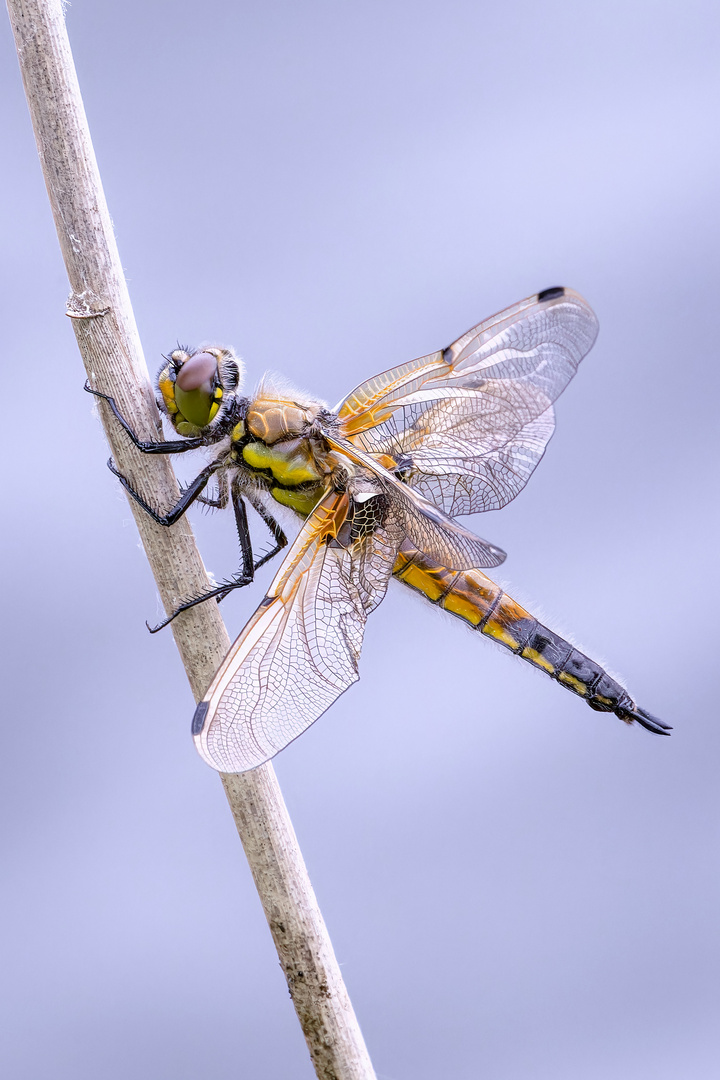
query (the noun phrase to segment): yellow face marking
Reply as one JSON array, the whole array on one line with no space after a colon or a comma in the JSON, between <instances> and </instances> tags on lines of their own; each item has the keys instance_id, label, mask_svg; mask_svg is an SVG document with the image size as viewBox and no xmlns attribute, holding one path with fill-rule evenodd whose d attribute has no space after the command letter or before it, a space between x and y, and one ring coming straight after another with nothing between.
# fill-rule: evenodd
<instances>
[{"instance_id":1,"label":"yellow face marking","mask_svg":"<svg viewBox=\"0 0 720 1080\"><path fill-rule=\"evenodd\" d=\"M192 437L197 435L201 429L187 421L183 420L181 421L175 422L175 427L179 434L189 437Z\"/></svg>"},{"instance_id":2,"label":"yellow face marking","mask_svg":"<svg viewBox=\"0 0 720 1080\"><path fill-rule=\"evenodd\" d=\"M179 411L174 399L174 383L170 378L166 377L159 380L158 386L163 398L166 407L169 413L176 415Z\"/></svg>"},{"instance_id":3,"label":"yellow face marking","mask_svg":"<svg viewBox=\"0 0 720 1080\"><path fill-rule=\"evenodd\" d=\"M231 442L237 442L241 441L245 434L245 424L242 420L237 423L233 429L231 436Z\"/></svg>"}]
</instances>

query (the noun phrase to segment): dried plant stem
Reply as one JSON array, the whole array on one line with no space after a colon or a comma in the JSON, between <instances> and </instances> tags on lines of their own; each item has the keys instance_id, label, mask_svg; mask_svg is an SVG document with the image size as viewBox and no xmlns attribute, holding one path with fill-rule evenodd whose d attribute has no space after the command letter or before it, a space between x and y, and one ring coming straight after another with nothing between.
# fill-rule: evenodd
<instances>
[{"instance_id":1,"label":"dried plant stem","mask_svg":"<svg viewBox=\"0 0 720 1080\"><path fill-rule=\"evenodd\" d=\"M93 385L113 395L142 438L158 438L159 420L96 163L66 31L61 0L7 0L41 162L71 289L67 313L71 317L82 357ZM268 764L248 774L220 776L250 865L318 1078L326 1080L370 1080L375 1076L272 768ZM167 612L172 610L182 597L207 590L207 577L189 525L183 518L171 529L161 528L131 501L131 507ZM208 603L192 609L171 625L195 698L200 699L230 643L216 604ZM118 466L152 505L171 506L178 496L177 483L168 458L139 454L102 407L106 433Z\"/></svg>"}]
</instances>

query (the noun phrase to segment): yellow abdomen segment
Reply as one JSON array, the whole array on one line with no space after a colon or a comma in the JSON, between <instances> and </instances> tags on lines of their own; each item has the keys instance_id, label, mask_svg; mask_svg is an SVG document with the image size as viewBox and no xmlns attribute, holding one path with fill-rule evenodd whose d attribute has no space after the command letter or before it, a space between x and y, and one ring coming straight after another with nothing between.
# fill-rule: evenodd
<instances>
[{"instance_id":1,"label":"yellow abdomen segment","mask_svg":"<svg viewBox=\"0 0 720 1080\"><path fill-rule=\"evenodd\" d=\"M406 541L399 551L393 572L395 576L411 587L423 593L427 598L510 648L517 648L517 642L510 630L511 616L515 618L528 615L504 594L502 590L479 570L453 571L434 563ZM512 610L503 610L510 604Z\"/></svg>"},{"instance_id":2,"label":"yellow abdomen segment","mask_svg":"<svg viewBox=\"0 0 720 1080\"><path fill-rule=\"evenodd\" d=\"M596 663L539 622L478 569L453 571L436 564L406 540L398 552L393 572L395 577L484 634L492 638L585 699L596 709L616 711L632 704L623 688Z\"/></svg>"}]
</instances>

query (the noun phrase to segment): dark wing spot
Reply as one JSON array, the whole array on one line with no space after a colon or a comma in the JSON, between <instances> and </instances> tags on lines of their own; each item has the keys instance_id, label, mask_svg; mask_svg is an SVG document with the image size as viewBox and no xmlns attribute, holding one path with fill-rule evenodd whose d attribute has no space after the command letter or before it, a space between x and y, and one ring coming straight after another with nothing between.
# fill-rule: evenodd
<instances>
[{"instance_id":1,"label":"dark wing spot","mask_svg":"<svg viewBox=\"0 0 720 1080\"><path fill-rule=\"evenodd\" d=\"M192 727L192 735L198 735L202 731L209 706L209 701L201 701L197 707L193 718Z\"/></svg>"},{"instance_id":2,"label":"dark wing spot","mask_svg":"<svg viewBox=\"0 0 720 1080\"><path fill-rule=\"evenodd\" d=\"M552 287L542 291L537 294L537 298L539 302L555 299L563 296L565 292L564 287Z\"/></svg>"}]
</instances>

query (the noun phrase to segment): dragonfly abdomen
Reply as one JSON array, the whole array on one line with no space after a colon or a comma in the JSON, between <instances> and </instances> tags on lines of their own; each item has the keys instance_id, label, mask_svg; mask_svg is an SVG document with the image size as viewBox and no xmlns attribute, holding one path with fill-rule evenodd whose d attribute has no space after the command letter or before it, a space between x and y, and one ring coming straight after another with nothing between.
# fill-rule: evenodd
<instances>
[{"instance_id":1,"label":"dragonfly abdomen","mask_svg":"<svg viewBox=\"0 0 720 1080\"><path fill-rule=\"evenodd\" d=\"M395 577L482 633L492 638L585 700L594 710L612 712L627 723L637 720L644 728L661 733L665 726L635 705L625 689L600 666L558 635L543 625L479 570L453 571L438 565L406 540L399 551L393 571Z\"/></svg>"}]
</instances>

